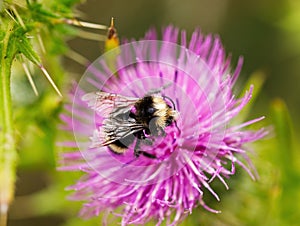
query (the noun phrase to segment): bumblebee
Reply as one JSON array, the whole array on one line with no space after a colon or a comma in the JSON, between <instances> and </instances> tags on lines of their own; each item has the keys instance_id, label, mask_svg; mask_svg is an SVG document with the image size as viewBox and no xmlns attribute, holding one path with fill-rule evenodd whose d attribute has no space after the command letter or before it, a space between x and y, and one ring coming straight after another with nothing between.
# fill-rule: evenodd
<instances>
[{"instance_id":1,"label":"bumblebee","mask_svg":"<svg viewBox=\"0 0 300 226\"><path fill-rule=\"evenodd\" d=\"M176 120L177 120L179 114L176 110L174 102L169 97L153 95L147 95L142 98L127 97L122 95L103 92L97 92L85 94L82 98L82 100L87 102L88 106L95 110L99 116L103 118L102 125L94 133L92 140L92 146L95 147L108 146L113 153L122 154L135 142L134 151L134 155L137 159L141 154L146 157L151 158L155 158L157 157L140 149L140 144L143 143L149 145L153 143L152 138L160 136L165 136L165 128L175 122L177 128Z\"/></svg>"}]
</instances>

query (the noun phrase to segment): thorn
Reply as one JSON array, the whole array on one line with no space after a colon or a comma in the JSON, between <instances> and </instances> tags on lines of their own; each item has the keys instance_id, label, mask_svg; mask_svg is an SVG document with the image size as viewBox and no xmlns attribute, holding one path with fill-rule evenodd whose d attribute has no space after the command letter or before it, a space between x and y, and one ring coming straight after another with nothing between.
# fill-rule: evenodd
<instances>
[{"instance_id":1,"label":"thorn","mask_svg":"<svg viewBox=\"0 0 300 226\"><path fill-rule=\"evenodd\" d=\"M10 18L11 16L11 18L14 22L18 24L18 22L13 16L6 8L5 11L9 16Z\"/></svg>"},{"instance_id":2,"label":"thorn","mask_svg":"<svg viewBox=\"0 0 300 226\"><path fill-rule=\"evenodd\" d=\"M88 39L86 40L101 41L105 41L107 37L105 36L107 35L101 35L86 31L80 30L78 30L76 35L81 38Z\"/></svg>"},{"instance_id":3,"label":"thorn","mask_svg":"<svg viewBox=\"0 0 300 226\"><path fill-rule=\"evenodd\" d=\"M114 19L112 16L110 23L110 27L108 29L107 38L105 44L105 51L108 51L118 47L119 45L119 41L117 33L117 30L114 25ZM111 67L114 68L113 64ZM116 58L116 57L117 56L113 57Z\"/></svg>"},{"instance_id":4,"label":"thorn","mask_svg":"<svg viewBox=\"0 0 300 226\"><path fill-rule=\"evenodd\" d=\"M117 38L117 31L115 27L114 26L114 19L112 16L110 26L108 29L108 33L107 37L109 40L115 38Z\"/></svg>"},{"instance_id":5,"label":"thorn","mask_svg":"<svg viewBox=\"0 0 300 226\"><path fill-rule=\"evenodd\" d=\"M24 30L26 27L22 19L18 13L15 7L13 6L11 6L11 8L17 19L19 23L22 27Z\"/></svg>"},{"instance_id":6,"label":"thorn","mask_svg":"<svg viewBox=\"0 0 300 226\"><path fill-rule=\"evenodd\" d=\"M30 72L26 64L24 63L26 62L22 62L22 65L26 75L33 90L36 96L37 96L39 95L36 87L33 80Z\"/></svg>"},{"instance_id":7,"label":"thorn","mask_svg":"<svg viewBox=\"0 0 300 226\"><path fill-rule=\"evenodd\" d=\"M78 63L82 65L86 66L90 64L89 60L80 54L73 50L69 48L67 52L64 54L68 57Z\"/></svg>"},{"instance_id":8,"label":"thorn","mask_svg":"<svg viewBox=\"0 0 300 226\"><path fill-rule=\"evenodd\" d=\"M43 66L44 65L39 65L40 68L50 83L54 89L58 94L61 98L62 96L62 94L61 93L55 84L51 77L47 71Z\"/></svg>"},{"instance_id":9,"label":"thorn","mask_svg":"<svg viewBox=\"0 0 300 226\"><path fill-rule=\"evenodd\" d=\"M111 19L110 28L114 28L114 18L112 17Z\"/></svg>"},{"instance_id":10,"label":"thorn","mask_svg":"<svg viewBox=\"0 0 300 226\"><path fill-rule=\"evenodd\" d=\"M46 53L46 51L42 38L40 33L38 33L37 36L38 41L40 46L43 53Z\"/></svg>"},{"instance_id":11,"label":"thorn","mask_svg":"<svg viewBox=\"0 0 300 226\"><path fill-rule=\"evenodd\" d=\"M102 25L88 22L82 21L76 20L78 19L72 18L74 19L64 19L58 20L58 22L62 22L76 26L90 28L102 30L107 30L107 26L106 25Z\"/></svg>"}]
</instances>

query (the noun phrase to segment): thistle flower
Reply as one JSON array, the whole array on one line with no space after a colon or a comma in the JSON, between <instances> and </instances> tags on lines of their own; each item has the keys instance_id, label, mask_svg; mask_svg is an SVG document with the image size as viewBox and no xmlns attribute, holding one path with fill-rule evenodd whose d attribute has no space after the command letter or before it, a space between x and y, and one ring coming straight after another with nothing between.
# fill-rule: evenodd
<instances>
[{"instance_id":1,"label":"thistle flower","mask_svg":"<svg viewBox=\"0 0 300 226\"><path fill-rule=\"evenodd\" d=\"M176 225L196 207L200 205L211 211L216 212L204 203L203 196L208 191L219 201L218 196L210 185L213 180L218 179L228 188L224 178L228 178L235 173L235 165L240 165L254 178L251 169L251 163L248 158L245 144L262 138L267 132L263 129L254 132L243 128L262 119L262 117L237 125L230 124L251 98L253 86L238 100L231 91L242 68L242 58L239 59L236 69L231 74L230 67L230 57L227 57L218 37L206 36L196 29L188 43L185 32L171 26L163 30L162 41L157 41L157 33L151 29L141 41L124 43L118 50L116 71L112 71L106 62L114 53L108 52L95 61L89 68L70 97L73 98L73 104L66 105L66 109L71 113L62 115L65 130L73 131L77 140L63 143L74 150L63 154L63 170L82 171L86 174L69 189L75 190L72 199L86 201L80 214L85 217L92 217L104 212L121 217L121 224L143 224L153 218L159 226L164 220L169 225ZM95 146L101 136L100 132L105 123L105 116L97 113L97 107L83 100L86 93L98 90L130 97L141 98L150 93L155 95L166 96L173 101L179 116L175 123L165 128L165 136L154 137L153 145L143 145L142 150L157 157L148 159L147 156L134 157L134 145L129 146L125 154L117 155L111 152L107 146Z\"/></svg>"}]
</instances>

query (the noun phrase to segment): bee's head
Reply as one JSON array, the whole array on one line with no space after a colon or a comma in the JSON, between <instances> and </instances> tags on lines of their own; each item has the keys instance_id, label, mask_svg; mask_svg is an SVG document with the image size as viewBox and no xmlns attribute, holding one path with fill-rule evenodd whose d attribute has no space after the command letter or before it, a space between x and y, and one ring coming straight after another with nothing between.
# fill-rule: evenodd
<instances>
[{"instance_id":1,"label":"bee's head","mask_svg":"<svg viewBox=\"0 0 300 226\"><path fill-rule=\"evenodd\" d=\"M179 112L175 110L171 109L169 109L167 113L166 124L166 126L168 126L173 122L177 120L179 116Z\"/></svg>"},{"instance_id":2,"label":"bee's head","mask_svg":"<svg viewBox=\"0 0 300 226\"><path fill-rule=\"evenodd\" d=\"M159 97L153 97L153 116L156 117L156 124L163 129L167 126L171 125L172 123L173 122L177 120L179 115L179 112L177 111L169 105L167 103L163 98ZM152 110L150 107L149 110ZM174 104L173 101L172 104Z\"/></svg>"}]
</instances>

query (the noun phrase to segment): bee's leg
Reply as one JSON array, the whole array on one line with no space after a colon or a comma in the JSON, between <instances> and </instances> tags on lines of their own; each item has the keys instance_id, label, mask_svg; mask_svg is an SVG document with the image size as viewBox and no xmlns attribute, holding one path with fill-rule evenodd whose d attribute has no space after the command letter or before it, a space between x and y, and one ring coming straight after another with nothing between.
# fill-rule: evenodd
<instances>
[{"instance_id":1,"label":"bee's leg","mask_svg":"<svg viewBox=\"0 0 300 226\"><path fill-rule=\"evenodd\" d=\"M152 140L149 138L145 138L143 141L144 144L149 146L153 145L153 140Z\"/></svg>"},{"instance_id":2,"label":"bee's leg","mask_svg":"<svg viewBox=\"0 0 300 226\"><path fill-rule=\"evenodd\" d=\"M141 154L145 156L146 157L154 159L156 159L156 156L141 150L140 148L140 144L142 140L147 140L145 139L149 140L145 137L144 133L139 133L141 134L138 134L137 138L138 138L135 145L134 150L134 154L137 159Z\"/></svg>"},{"instance_id":3,"label":"bee's leg","mask_svg":"<svg viewBox=\"0 0 300 226\"><path fill-rule=\"evenodd\" d=\"M138 138L144 141L142 141L142 142L147 145L152 145L153 143L153 142L150 138L146 137L146 135L150 135L150 131L147 127L146 129L145 127L144 132L140 132L142 133L138 134Z\"/></svg>"},{"instance_id":4,"label":"bee's leg","mask_svg":"<svg viewBox=\"0 0 300 226\"><path fill-rule=\"evenodd\" d=\"M158 129L158 134L163 137L167 136L166 135L166 133L164 129L160 127Z\"/></svg>"},{"instance_id":5,"label":"bee's leg","mask_svg":"<svg viewBox=\"0 0 300 226\"><path fill-rule=\"evenodd\" d=\"M156 156L146 152L142 151L141 150L141 155L142 153L145 157L153 159L156 159Z\"/></svg>"},{"instance_id":6,"label":"bee's leg","mask_svg":"<svg viewBox=\"0 0 300 226\"><path fill-rule=\"evenodd\" d=\"M156 159L156 156L147 152L140 150L136 149L134 150L135 154L135 157L138 158L141 154L146 157L148 158L155 159Z\"/></svg>"},{"instance_id":7,"label":"bee's leg","mask_svg":"<svg viewBox=\"0 0 300 226\"><path fill-rule=\"evenodd\" d=\"M139 157L141 153L140 146L140 139L137 139L134 149L134 155L137 159Z\"/></svg>"},{"instance_id":8,"label":"bee's leg","mask_svg":"<svg viewBox=\"0 0 300 226\"><path fill-rule=\"evenodd\" d=\"M135 145L134 150L134 154L137 159L140 155L141 154L140 145L142 139L145 139L145 133L144 135L143 131L141 131L135 134L137 139Z\"/></svg>"}]
</instances>

